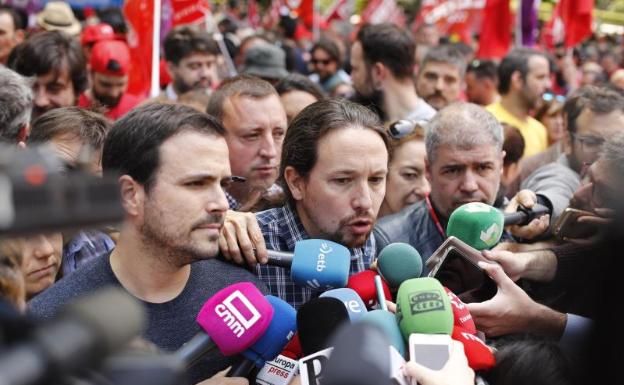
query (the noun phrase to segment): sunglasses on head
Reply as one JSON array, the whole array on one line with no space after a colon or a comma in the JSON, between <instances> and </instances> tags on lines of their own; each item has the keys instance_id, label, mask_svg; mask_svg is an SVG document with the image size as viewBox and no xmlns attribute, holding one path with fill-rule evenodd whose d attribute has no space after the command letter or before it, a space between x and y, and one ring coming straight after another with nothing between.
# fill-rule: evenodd
<instances>
[{"instance_id":1,"label":"sunglasses on head","mask_svg":"<svg viewBox=\"0 0 624 385\"><path fill-rule=\"evenodd\" d=\"M542 99L547 102L551 102L551 101L555 100L560 103L565 103L566 97L562 95L555 94L550 92L545 92L547 93L542 94Z\"/></svg>"},{"instance_id":2,"label":"sunglasses on head","mask_svg":"<svg viewBox=\"0 0 624 385\"><path fill-rule=\"evenodd\" d=\"M414 132L418 126L424 128L428 121L424 120L415 121L407 119L401 119L390 124L388 128L388 132L391 138L396 139L400 139Z\"/></svg>"}]
</instances>

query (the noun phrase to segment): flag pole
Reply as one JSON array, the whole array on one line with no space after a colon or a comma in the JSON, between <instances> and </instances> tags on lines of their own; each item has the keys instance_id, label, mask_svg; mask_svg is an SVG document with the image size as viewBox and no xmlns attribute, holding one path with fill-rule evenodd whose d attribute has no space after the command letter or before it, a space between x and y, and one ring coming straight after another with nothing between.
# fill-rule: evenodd
<instances>
[{"instance_id":1,"label":"flag pole","mask_svg":"<svg viewBox=\"0 0 624 385\"><path fill-rule=\"evenodd\" d=\"M154 9L152 49L152 63L151 80L150 97L152 98L157 97L160 93L160 40L161 18L161 0L154 0Z\"/></svg>"}]
</instances>

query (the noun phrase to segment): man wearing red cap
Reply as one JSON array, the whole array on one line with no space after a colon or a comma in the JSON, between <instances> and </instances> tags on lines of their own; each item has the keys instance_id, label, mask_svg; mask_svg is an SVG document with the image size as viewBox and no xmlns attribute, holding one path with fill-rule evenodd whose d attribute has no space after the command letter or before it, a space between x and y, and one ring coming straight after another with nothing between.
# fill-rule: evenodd
<instances>
[{"instance_id":1,"label":"man wearing red cap","mask_svg":"<svg viewBox=\"0 0 624 385\"><path fill-rule=\"evenodd\" d=\"M127 93L128 81L128 73L130 65L130 55L128 46L122 41L100 41L93 46L89 62L92 86L80 96L78 106L83 107L101 106L107 110L103 113L109 118L115 120L122 116L143 101L141 97Z\"/></svg>"},{"instance_id":2,"label":"man wearing red cap","mask_svg":"<svg viewBox=\"0 0 624 385\"><path fill-rule=\"evenodd\" d=\"M95 44L101 41L115 40L115 34L113 28L109 25L105 23L100 23L98 24L90 25L84 28L81 34L81 38L80 40L87 63L90 59L92 49Z\"/></svg>"}]
</instances>

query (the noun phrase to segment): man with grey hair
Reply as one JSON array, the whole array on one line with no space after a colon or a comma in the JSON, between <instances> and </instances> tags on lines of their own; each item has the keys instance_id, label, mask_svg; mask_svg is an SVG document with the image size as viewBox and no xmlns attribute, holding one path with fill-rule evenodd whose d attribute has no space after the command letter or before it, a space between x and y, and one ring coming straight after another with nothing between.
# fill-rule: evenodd
<instances>
[{"instance_id":1,"label":"man with grey hair","mask_svg":"<svg viewBox=\"0 0 624 385\"><path fill-rule=\"evenodd\" d=\"M503 140L503 129L494 116L481 107L471 103L457 102L440 110L427 126L426 143L427 158L426 163L426 175L431 185L431 193L423 200L393 215L382 218L374 228L377 250L383 249L386 245L396 242L405 242L416 248L423 258L423 264L446 239L445 230L449 216L457 207L470 202L481 202L501 208L503 202L497 199L505 152L502 150ZM530 206L530 202L523 202Z\"/></svg>"},{"instance_id":2,"label":"man with grey hair","mask_svg":"<svg viewBox=\"0 0 624 385\"><path fill-rule=\"evenodd\" d=\"M33 97L32 90L26 79L12 70L4 67L0 67L0 141L4 141L12 143L16 143L25 141L30 131L30 123L33 101Z\"/></svg>"},{"instance_id":3,"label":"man with grey hair","mask_svg":"<svg viewBox=\"0 0 624 385\"><path fill-rule=\"evenodd\" d=\"M464 57L461 52L451 45L443 45L431 49L424 58L420 66L416 82L417 93L428 103L438 111L453 102L459 101L464 79L466 64Z\"/></svg>"}]
</instances>

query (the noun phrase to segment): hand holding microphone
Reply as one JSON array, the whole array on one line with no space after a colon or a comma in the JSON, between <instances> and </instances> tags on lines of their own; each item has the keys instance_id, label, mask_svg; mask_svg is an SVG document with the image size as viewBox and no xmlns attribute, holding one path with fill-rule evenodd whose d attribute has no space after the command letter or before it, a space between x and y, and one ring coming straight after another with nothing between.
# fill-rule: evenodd
<instances>
[{"instance_id":1,"label":"hand holding microphone","mask_svg":"<svg viewBox=\"0 0 624 385\"><path fill-rule=\"evenodd\" d=\"M510 201L505 210L506 225L510 225L509 230L514 236L525 239L532 239L542 234L547 231L550 224L550 210L546 207L537 203L537 195L532 191L524 189L518 192Z\"/></svg>"}]
</instances>

